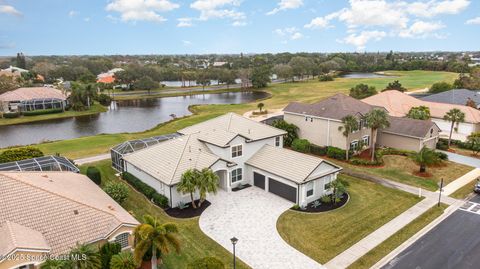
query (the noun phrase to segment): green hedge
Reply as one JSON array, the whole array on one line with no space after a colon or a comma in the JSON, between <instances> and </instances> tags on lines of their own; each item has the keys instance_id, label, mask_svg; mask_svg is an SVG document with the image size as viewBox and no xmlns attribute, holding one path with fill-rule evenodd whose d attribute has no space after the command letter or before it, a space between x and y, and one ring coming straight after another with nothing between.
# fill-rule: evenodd
<instances>
[{"instance_id":1,"label":"green hedge","mask_svg":"<svg viewBox=\"0 0 480 269\"><path fill-rule=\"evenodd\" d=\"M187 269L222 269L226 268L222 261L214 257L204 257L206 258L201 258L194 261L188 265Z\"/></svg>"},{"instance_id":2,"label":"green hedge","mask_svg":"<svg viewBox=\"0 0 480 269\"><path fill-rule=\"evenodd\" d=\"M306 153L310 151L310 142L306 139L294 139L292 143L292 149L294 149L296 151L303 152L301 153Z\"/></svg>"},{"instance_id":3,"label":"green hedge","mask_svg":"<svg viewBox=\"0 0 480 269\"><path fill-rule=\"evenodd\" d=\"M3 113L3 118L16 118L20 116L20 113L18 112L6 112L8 113Z\"/></svg>"},{"instance_id":4,"label":"green hedge","mask_svg":"<svg viewBox=\"0 0 480 269\"><path fill-rule=\"evenodd\" d=\"M316 155L321 156L325 156L327 153L327 147L318 146L313 144L311 144L310 147L310 153Z\"/></svg>"},{"instance_id":5,"label":"green hedge","mask_svg":"<svg viewBox=\"0 0 480 269\"><path fill-rule=\"evenodd\" d=\"M357 158L353 158L349 160L350 163L354 165L369 166L374 166L381 165L383 164L383 160L379 159L377 159L373 161L364 159Z\"/></svg>"},{"instance_id":6,"label":"green hedge","mask_svg":"<svg viewBox=\"0 0 480 269\"><path fill-rule=\"evenodd\" d=\"M44 156L43 152L39 149L34 147L21 147L23 148L18 148L10 149L6 150L0 154L0 163L3 163L17 161L34 158Z\"/></svg>"},{"instance_id":7,"label":"green hedge","mask_svg":"<svg viewBox=\"0 0 480 269\"><path fill-rule=\"evenodd\" d=\"M346 158L346 151L342 149L335 147L328 147L326 155L331 158L339 160L345 160Z\"/></svg>"},{"instance_id":8,"label":"green hedge","mask_svg":"<svg viewBox=\"0 0 480 269\"><path fill-rule=\"evenodd\" d=\"M32 116L48 114L60 113L63 112L63 109L59 108L57 108L53 109L38 110L30 111L24 111L21 113L25 116Z\"/></svg>"},{"instance_id":9,"label":"green hedge","mask_svg":"<svg viewBox=\"0 0 480 269\"><path fill-rule=\"evenodd\" d=\"M86 172L87 177L89 177L92 181L98 185L101 185L101 173L98 168L92 166L88 166Z\"/></svg>"},{"instance_id":10,"label":"green hedge","mask_svg":"<svg viewBox=\"0 0 480 269\"><path fill-rule=\"evenodd\" d=\"M140 180L133 175L127 172L123 172L122 174L122 178L128 182L135 189L143 194L155 204L163 208L167 208L169 203L168 198L163 195L158 193L156 190Z\"/></svg>"}]
</instances>

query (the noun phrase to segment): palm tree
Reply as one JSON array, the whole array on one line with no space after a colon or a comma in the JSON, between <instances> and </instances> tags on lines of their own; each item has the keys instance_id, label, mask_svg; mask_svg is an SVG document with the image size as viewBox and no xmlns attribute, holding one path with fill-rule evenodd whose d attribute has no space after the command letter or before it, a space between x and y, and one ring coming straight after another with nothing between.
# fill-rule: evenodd
<instances>
[{"instance_id":1,"label":"palm tree","mask_svg":"<svg viewBox=\"0 0 480 269\"><path fill-rule=\"evenodd\" d=\"M348 162L349 156L350 145L349 140L349 135L355 131L359 129L359 124L357 118L351 115L348 115L342 118L342 122L343 126L339 126L338 129L339 131L343 131L342 133L346 138L346 159Z\"/></svg>"},{"instance_id":2,"label":"palm tree","mask_svg":"<svg viewBox=\"0 0 480 269\"><path fill-rule=\"evenodd\" d=\"M138 264L135 260L131 251L125 251L120 253L113 256L112 257L110 263L110 268L113 269L134 269L138 268Z\"/></svg>"},{"instance_id":3,"label":"palm tree","mask_svg":"<svg viewBox=\"0 0 480 269\"><path fill-rule=\"evenodd\" d=\"M180 183L177 186L177 190L183 194L190 193L191 200L193 209L194 208L196 208L196 204L194 202L194 198L193 193L196 191L197 187L197 183L200 176L200 172L196 169L189 169L182 174Z\"/></svg>"},{"instance_id":4,"label":"palm tree","mask_svg":"<svg viewBox=\"0 0 480 269\"><path fill-rule=\"evenodd\" d=\"M67 267L67 265L66 261L58 259L49 259L42 263L40 267L42 269L66 269Z\"/></svg>"},{"instance_id":5,"label":"palm tree","mask_svg":"<svg viewBox=\"0 0 480 269\"><path fill-rule=\"evenodd\" d=\"M152 253L151 264L151 269L157 269L157 249L163 254L166 254L170 252L170 247L174 247L178 254L180 250L180 243L175 234L179 232L176 224L170 223L166 223L162 224L158 219L149 215L145 215L143 223L136 227L134 231L135 240L134 249L134 258L137 264L141 264L144 256L150 249Z\"/></svg>"},{"instance_id":6,"label":"palm tree","mask_svg":"<svg viewBox=\"0 0 480 269\"><path fill-rule=\"evenodd\" d=\"M388 120L388 115L386 111L381 109L373 109L373 110L366 114L365 116L366 122L368 127L371 128L371 160L374 161L375 157L375 151L376 137L378 129L390 127L390 124Z\"/></svg>"},{"instance_id":7,"label":"palm tree","mask_svg":"<svg viewBox=\"0 0 480 269\"><path fill-rule=\"evenodd\" d=\"M95 249L92 245L82 244L77 243L76 247L71 250L70 255L72 257L77 257L71 260L72 268L77 269L101 269L101 261L99 253Z\"/></svg>"},{"instance_id":8,"label":"palm tree","mask_svg":"<svg viewBox=\"0 0 480 269\"><path fill-rule=\"evenodd\" d=\"M454 109L452 109L445 114L443 118L446 122L447 121L451 122L451 128L448 141L448 145L450 148L452 134L454 127L455 123L459 123L464 122L465 118L465 113L456 108L455 107Z\"/></svg>"},{"instance_id":9,"label":"palm tree","mask_svg":"<svg viewBox=\"0 0 480 269\"><path fill-rule=\"evenodd\" d=\"M257 108L258 108L261 113L264 106L264 103L259 103L257 104Z\"/></svg>"},{"instance_id":10,"label":"palm tree","mask_svg":"<svg viewBox=\"0 0 480 269\"><path fill-rule=\"evenodd\" d=\"M212 193L216 194L218 189L219 183L219 179L218 175L214 173L211 169L207 168L205 168L200 171L200 175L201 175L198 182L197 183L197 187L199 191L200 195L200 199L197 207L201 207L201 204L205 201L207 193Z\"/></svg>"},{"instance_id":11,"label":"palm tree","mask_svg":"<svg viewBox=\"0 0 480 269\"><path fill-rule=\"evenodd\" d=\"M420 166L420 168L419 172L422 173L426 172L426 166L431 165L437 164L441 162L441 160L434 150L428 148L424 146L420 151L412 155L411 157L414 162Z\"/></svg>"}]
</instances>

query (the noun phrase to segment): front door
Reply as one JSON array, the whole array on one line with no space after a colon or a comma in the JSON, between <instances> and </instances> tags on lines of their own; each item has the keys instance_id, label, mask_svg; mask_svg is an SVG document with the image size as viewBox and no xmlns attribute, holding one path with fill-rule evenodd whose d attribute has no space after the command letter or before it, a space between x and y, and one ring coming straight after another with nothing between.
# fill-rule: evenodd
<instances>
[{"instance_id":1,"label":"front door","mask_svg":"<svg viewBox=\"0 0 480 269\"><path fill-rule=\"evenodd\" d=\"M254 186L256 186L260 188L265 189L265 176L256 172L254 172Z\"/></svg>"}]
</instances>

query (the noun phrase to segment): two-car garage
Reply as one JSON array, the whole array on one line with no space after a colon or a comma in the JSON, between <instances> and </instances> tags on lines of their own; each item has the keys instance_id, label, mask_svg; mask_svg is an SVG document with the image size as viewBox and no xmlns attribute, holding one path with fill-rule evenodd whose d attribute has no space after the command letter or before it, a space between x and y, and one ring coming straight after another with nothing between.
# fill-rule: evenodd
<instances>
[{"instance_id":1,"label":"two-car garage","mask_svg":"<svg viewBox=\"0 0 480 269\"><path fill-rule=\"evenodd\" d=\"M266 177L265 175L258 172L253 172L254 186L267 190L266 187L268 187L268 191L279 196L295 203L297 203L297 188L284 183L270 177ZM268 178L268 185L265 183Z\"/></svg>"}]
</instances>

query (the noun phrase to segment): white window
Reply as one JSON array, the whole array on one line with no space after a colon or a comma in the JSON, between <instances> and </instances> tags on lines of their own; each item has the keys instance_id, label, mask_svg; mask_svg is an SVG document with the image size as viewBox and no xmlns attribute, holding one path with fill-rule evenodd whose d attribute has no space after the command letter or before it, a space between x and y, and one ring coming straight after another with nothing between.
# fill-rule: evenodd
<instances>
[{"instance_id":1,"label":"white window","mask_svg":"<svg viewBox=\"0 0 480 269\"><path fill-rule=\"evenodd\" d=\"M128 236L129 238L129 233L123 233L116 236L114 242L120 244L121 248L123 249L129 247Z\"/></svg>"},{"instance_id":2,"label":"white window","mask_svg":"<svg viewBox=\"0 0 480 269\"><path fill-rule=\"evenodd\" d=\"M357 149L358 145L358 140L355 140L351 142L350 145L350 149L355 150Z\"/></svg>"},{"instance_id":3,"label":"white window","mask_svg":"<svg viewBox=\"0 0 480 269\"><path fill-rule=\"evenodd\" d=\"M368 147L370 144L370 138L367 134L366 136L363 136L362 141L363 139L363 144Z\"/></svg>"},{"instance_id":4,"label":"white window","mask_svg":"<svg viewBox=\"0 0 480 269\"><path fill-rule=\"evenodd\" d=\"M313 195L314 193L314 183L312 180L310 183L309 181L306 185L306 196L309 197Z\"/></svg>"},{"instance_id":5,"label":"white window","mask_svg":"<svg viewBox=\"0 0 480 269\"><path fill-rule=\"evenodd\" d=\"M275 145L276 147L280 147L280 136L276 136L278 137L275 137Z\"/></svg>"},{"instance_id":6,"label":"white window","mask_svg":"<svg viewBox=\"0 0 480 269\"><path fill-rule=\"evenodd\" d=\"M236 169L231 171L231 182L234 183L242 180L242 169L240 168Z\"/></svg>"},{"instance_id":7,"label":"white window","mask_svg":"<svg viewBox=\"0 0 480 269\"><path fill-rule=\"evenodd\" d=\"M235 145L237 146L232 146L231 150L231 154L232 158L234 158L239 157L243 155L243 149L242 145Z\"/></svg>"}]
</instances>

